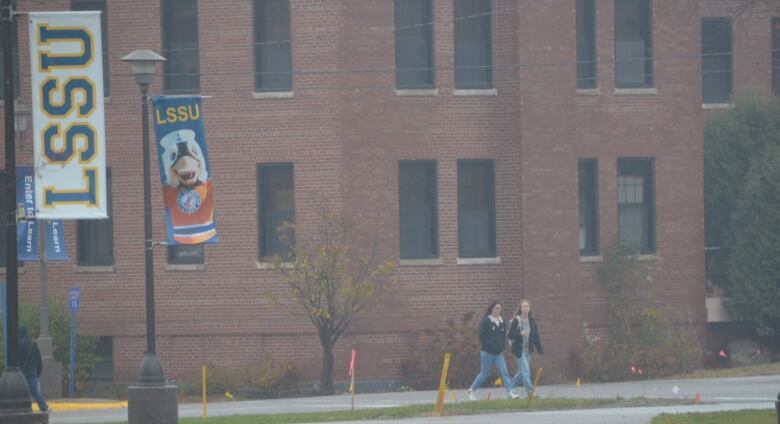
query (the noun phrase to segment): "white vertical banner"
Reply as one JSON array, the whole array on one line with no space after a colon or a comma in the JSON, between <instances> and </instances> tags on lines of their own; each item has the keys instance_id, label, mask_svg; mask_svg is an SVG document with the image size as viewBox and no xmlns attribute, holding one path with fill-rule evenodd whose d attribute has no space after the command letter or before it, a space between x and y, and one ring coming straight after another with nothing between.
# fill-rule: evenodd
<instances>
[{"instance_id":1,"label":"white vertical banner","mask_svg":"<svg viewBox=\"0 0 780 424\"><path fill-rule=\"evenodd\" d=\"M29 14L33 130L34 136L34 160L37 219L107 219L103 72L100 12L42 12Z\"/></svg>"}]
</instances>

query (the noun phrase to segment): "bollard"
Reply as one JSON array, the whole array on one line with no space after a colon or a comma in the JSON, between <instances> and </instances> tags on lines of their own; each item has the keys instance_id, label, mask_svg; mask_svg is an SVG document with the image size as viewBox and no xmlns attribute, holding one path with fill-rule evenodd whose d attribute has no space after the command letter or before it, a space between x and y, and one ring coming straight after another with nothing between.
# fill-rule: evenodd
<instances>
[{"instance_id":1,"label":"bollard","mask_svg":"<svg viewBox=\"0 0 780 424\"><path fill-rule=\"evenodd\" d=\"M778 398L776 402L775 401L776 415L777 424L780 424L780 393L778 393Z\"/></svg>"}]
</instances>

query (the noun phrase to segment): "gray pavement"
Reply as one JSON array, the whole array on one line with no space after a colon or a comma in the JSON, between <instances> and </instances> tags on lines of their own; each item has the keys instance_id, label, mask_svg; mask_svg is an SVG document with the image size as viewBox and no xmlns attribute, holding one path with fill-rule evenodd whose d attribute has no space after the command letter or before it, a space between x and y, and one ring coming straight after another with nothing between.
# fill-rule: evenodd
<instances>
[{"instance_id":1,"label":"gray pavement","mask_svg":"<svg viewBox=\"0 0 780 424\"><path fill-rule=\"evenodd\" d=\"M631 398L636 397L678 399L693 399L699 392L702 404L696 405L626 408L610 408L568 411L526 412L472 416L397 420L391 421L402 423L517 423L523 416L532 420L527 422L549 424L575 421L579 424L596 423L648 423L652 417L661 413L700 412L726 410L774 408L774 403L780 391L780 375L770 376L712 379L666 380L597 384L540 386L536 393L542 398ZM350 398L346 395L339 396L210 403L207 414L211 417L221 416L345 410L350 408ZM429 391L364 394L356 396L356 408L377 408L416 404L434 403L437 392ZM81 424L119 422L127 420L127 409L55 412L50 417L50 424ZM179 417L200 417L202 413L202 404L180 404ZM506 392L499 388L478 390L477 395L481 400L487 398L488 392L493 399L506 397ZM455 397L458 402L468 402L465 390L455 390ZM375 424L388 421L370 421ZM448 395L448 403L453 400Z\"/></svg>"}]
</instances>

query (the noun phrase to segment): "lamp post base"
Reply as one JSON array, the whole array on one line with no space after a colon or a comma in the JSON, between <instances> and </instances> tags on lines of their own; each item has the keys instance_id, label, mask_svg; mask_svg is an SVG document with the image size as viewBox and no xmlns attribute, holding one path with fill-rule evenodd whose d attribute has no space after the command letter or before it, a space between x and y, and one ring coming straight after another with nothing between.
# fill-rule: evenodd
<instances>
[{"instance_id":1,"label":"lamp post base","mask_svg":"<svg viewBox=\"0 0 780 424\"><path fill-rule=\"evenodd\" d=\"M19 367L10 367L5 370L0 378L0 421L4 424L48 424L48 413L36 413L32 412L30 395L26 380Z\"/></svg>"},{"instance_id":2,"label":"lamp post base","mask_svg":"<svg viewBox=\"0 0 780 424\"><path fill-rule=\"evenodd\" d=\"M178 388L174 385L148 386L144 385L128 386L128 424L178 424Z\"/></svg>"}]
</instances>

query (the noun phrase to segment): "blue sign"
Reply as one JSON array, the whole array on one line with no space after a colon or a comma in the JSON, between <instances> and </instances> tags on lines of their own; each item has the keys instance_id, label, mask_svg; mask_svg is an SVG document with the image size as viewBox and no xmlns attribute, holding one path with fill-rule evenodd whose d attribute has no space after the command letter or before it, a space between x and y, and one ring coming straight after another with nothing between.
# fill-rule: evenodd
<instances>
[{"instance_id":1,"label":"blue sign","mask_svg":"<svg viewBox=\"0 0 780 424\"><path fill-rule=\"evenodd\" d=\"M68 310L72 312L80 310L80 288L70 288L68 294Z\"/></svg>"},{"instance_id":2,"label":"blue sign","mask_svg":"<svg viewBox=\"0 0 780 424\"><path fill-rule=\"evenodd\" d=\"M62 221L56 220L58 221L46 221L45 229L46 241L46 257L47 261L66 261L69 259L66 245L64 239L64 235Z\"/></svg>"},{"instance_id":3,"label":"blue sign","mask_svg":"<svg viewBox=\"0 0 780 424\"><path fill-rule=\"evenodd\" d=\"M17 249L19 261L34 261L38 259L38 231L37 224L34 220L35 214L35 189L33 171L32 166L18 166L17 171L16 187L17 215L19 220L17 226Z\"/></svg>"}]
</instances>

